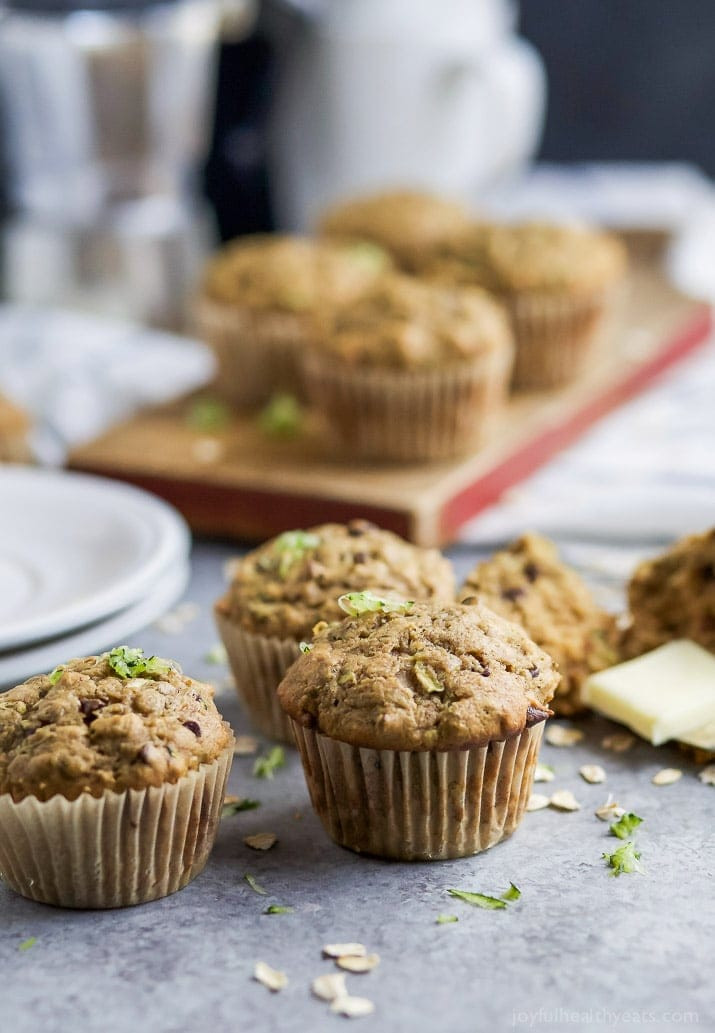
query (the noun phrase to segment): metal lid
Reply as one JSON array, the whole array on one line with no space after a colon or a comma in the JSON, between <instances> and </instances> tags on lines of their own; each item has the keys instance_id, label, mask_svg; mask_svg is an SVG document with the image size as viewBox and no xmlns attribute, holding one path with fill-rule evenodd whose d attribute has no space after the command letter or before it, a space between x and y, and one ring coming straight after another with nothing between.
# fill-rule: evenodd
<instances>
[{"instance_id":1,"label":"metal lid","mask_svg":"<svg viewBox=\"0 0 715 1033\"><path fill-rule=\"evenodd\" d=\"M106 13L119 12L136 12L152 7L177 3L179 0L5 0L0 5L0 22L3 10L10 12L19 12L35 15L46 15L50 16L63 15L84 11Z\"/></svg>"}]
</instances>

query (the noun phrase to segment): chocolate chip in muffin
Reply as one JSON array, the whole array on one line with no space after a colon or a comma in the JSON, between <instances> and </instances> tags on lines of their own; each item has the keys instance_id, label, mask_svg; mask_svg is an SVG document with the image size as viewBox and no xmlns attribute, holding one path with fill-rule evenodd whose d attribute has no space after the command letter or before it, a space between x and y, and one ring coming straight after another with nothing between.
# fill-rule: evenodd
<instances>
[{"instance_id":1,"label":"chocolate chip in muffin","mask_svg":"<svg viewBox=\"0 0 715 1033\"><path fill-rule=\"evenodd\" d=\"M501 594L503 599L508 600L513 602L525 594L524 589L519 587L511 587L503 590Z\"/></svg>"}]
</instances>

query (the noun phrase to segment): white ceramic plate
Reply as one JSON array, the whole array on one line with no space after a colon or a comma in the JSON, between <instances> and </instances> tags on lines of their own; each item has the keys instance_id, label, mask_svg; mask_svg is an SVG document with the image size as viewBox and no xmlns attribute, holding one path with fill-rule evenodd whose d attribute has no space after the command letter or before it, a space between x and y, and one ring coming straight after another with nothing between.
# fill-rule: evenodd
<instances>
[{"instance_id":1,"label":"white ceramic plate","mask_svg":"<svg viewBox=\"0 0 715 1033\"><path fill-rule=\"evenodd\" d=\"M184 561L159 580L154 588L139 602L103 621L94 624L66 637L54 639L39 646L0 656L0 687L9 688L36 674L49 672L57 665L79 656L94 655L105 649L124 644L141 646L141 641L136 641L132 636L163 615L174 605L184 592L189 579L189 564Z\"/></svg>"},{"instance_id":2,"label":"white ceramic plate","mask_svg":"<svg viewBox=\"0 0 715 1033\"><path fill-rule=\"evenodd\" d=\"M99 621L138 600L170 566L186 561L191 540L185 522L171 507L147 493L115 481L62 471L0 466L0 651L13 649Z\"/></svg>"}]
</instances>

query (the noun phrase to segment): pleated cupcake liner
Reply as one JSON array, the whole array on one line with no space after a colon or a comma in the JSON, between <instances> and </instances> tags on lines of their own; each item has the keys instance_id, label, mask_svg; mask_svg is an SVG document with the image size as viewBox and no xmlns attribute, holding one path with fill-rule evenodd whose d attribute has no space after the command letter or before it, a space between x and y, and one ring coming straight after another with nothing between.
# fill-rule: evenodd
<instances>
[{"instance_id":1,"label":"pleated cupcake liner","mask_svg":"<svg viewBox=\"0 0 715 1033\"><path fill-rule=\"evenodd\" d=\"M544 725L543 721L508 739L461 750L439 751L398 751L361 748L344 743L292 722L313 806L329 835L335 842L356 852L400 860L440 860L478 854L511 835L521 821L530 795Z\"/></svg>"},{"instance_id":2,"label":"pleated cupcake liner","mask_svg":"<svg viewBox=\"0 0 715 1033\"><path fill-rule=\"evenodd\" d=\"M502 299L509 311L516 343L516 354L512 382L514 389L542 389L566 385L576 379L592 362L597 351L607 313L614 304L618 292L602 290L580 294L556 294L534 291L517 292Z\"/></svg>"},{"instance_id":3,"label":"pleated cupcake liner","mask_svg":"<svg viewBox=\"0 0 715 1033\"><path fill-rule=\"evenodd\" d=\"M303 371L305 387L312 405L324 415L343 452L351 458L409 462L446 460L471 452L485 440L493 421L506 400L513 359L512 349L504 348L486 354L473 361L440 370L391 370L347 366L316 352L305 352Z\"/></svg>"},{"instance_id":4,"label":"pleated cupcake liner","mask_svg":"<svg viewBox=\"0 0 715 1033\"><path fill-rule=\"evenodd\" d=\"M300 655L298 643L291 639L280 639L250 632L216 609L215 617L220 636L226 649L239 698L252 723L262 734L273 740L295 745L291 723L280 705L276 690L286 671Z\"/></svg>"},{"instance_id":5,"label":"pleated cupcake liner","mask_svg":"<svg viewBox=\"0 0 715 1033\"><path fill-rule=\"evenodd\" d=\"M0 876L15 892L35 901L67 908L98 909L131 906L155 900L182 889L204 869L218 831L225 788L233 757L233 741L212 764L205 764L173 784L119 792L108 791L98 798L85 794L71 801L58 794L43 802L31 796L16 803L9 794L0 795Z\"/></svg>"},{"instance_id":6,"label":"pleated cupcake liner","mask_svg":"<svg viewBox=\"0 0 715 1033\"><path fill-rule=\"evenodd\" d=\"M301 375L300 354L310 341L304 316L290 313L254 311L219 303L203 297L195 302L195 321L197 334L213 351L218 366L212 390L232 407L262 406L276 392L285 391L302 398L303 394Z\"/></svg>"}]
</instances>

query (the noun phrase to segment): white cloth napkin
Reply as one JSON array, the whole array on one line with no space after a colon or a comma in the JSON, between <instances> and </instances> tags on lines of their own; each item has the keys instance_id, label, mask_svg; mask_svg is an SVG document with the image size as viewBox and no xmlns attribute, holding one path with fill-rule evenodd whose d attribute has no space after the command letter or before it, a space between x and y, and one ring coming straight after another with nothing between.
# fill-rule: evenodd
<instances>
[{"instance_id":1,"label":"white cloth napkin","mask_svg":"<svg viewBox=\"0 0 715 1033\"><path fill-rule=\"evenodd\" d=\"M214 370L213 359L208 349L199 342L139 326L66 310L38 308L7 304L0 306L0 391L29 411L35 422L32 444L40 461L61 464L68 448L94 437L142 407L165 403L208 382Z\"/></svg>"}]
</instances>

